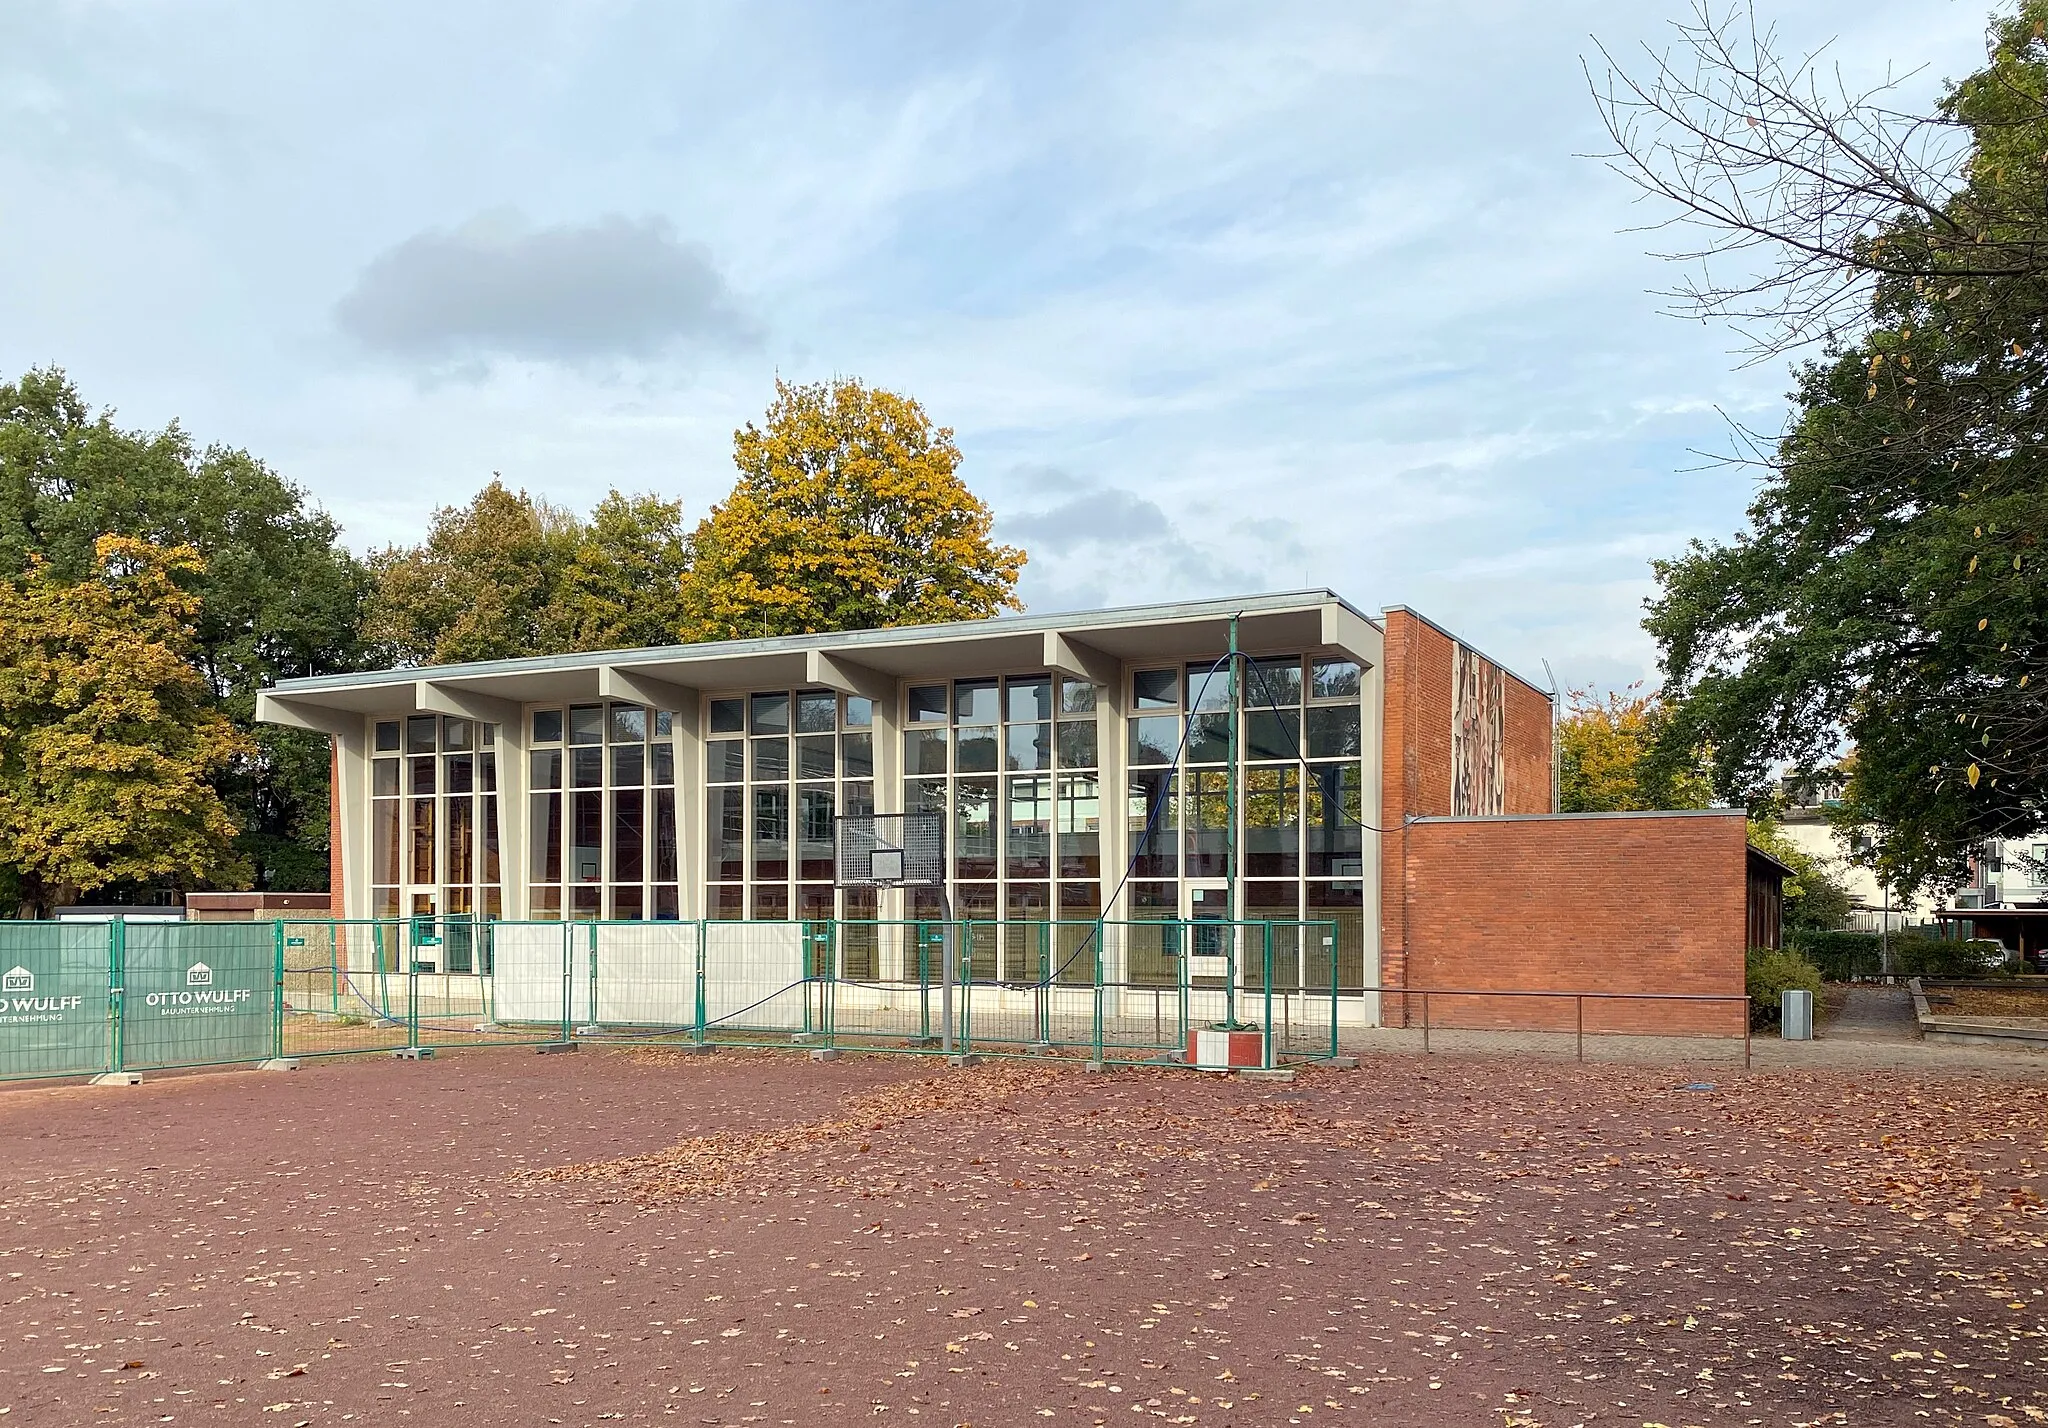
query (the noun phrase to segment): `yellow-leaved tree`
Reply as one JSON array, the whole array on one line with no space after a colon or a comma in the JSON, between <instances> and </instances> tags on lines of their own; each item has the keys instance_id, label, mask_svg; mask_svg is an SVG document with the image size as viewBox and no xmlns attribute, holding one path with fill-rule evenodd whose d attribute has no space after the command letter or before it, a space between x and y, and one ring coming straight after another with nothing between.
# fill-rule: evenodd
<instances>
[{"instance_id":1,"label":"yellow-leaved tree","mask_svg":"<svg viewBox=\"0 0 2048 1428\"><path fill-rule=\"evenodd\" d=\"M246 875L232 847L237 828L211 781L236 757L254 749L217 707L191 658L201 601L177 580L200 572L204 562L190 546L161 547L128 537L100 536L92 568L74 583L35 556L17 579L0 581L0 865L13 883L22 916L39 916L86 893L120 883L231 883Z\"/></svg>"},{"instance_id":2,"label":"yellow-leaved tree","mask_svg":"<svg viewBox=\"0 0 2048 1428\"><path fill-rule=\"evenodd\" d=\"M919 403L848 378L813 384L777 383L777 395L761 428L750 424L734 434L739 483L693 533L690 568L681 583L685 638L714 640L907 625L982 618L1019 606L1014 589L1026 555L991 539L992 514L956 474L961 458L950 428L934 427Z\"/></svg>"},{"instance_id":3,"label":"yellow-leaved tree","mask_svg":"<svg viewBox=\"0 0 2048 1428\"><path fill-rule=\"evenodd\" d=\"M1659 740L1673 713L1658 697L1633 685L1602 697L1583 689L1568 690L1566 710L1558 727L1560 803L1562 812L1612 812L1705 808L1712 800L1711 772L1703 749L1676 767L1657 757Z\"/></svg>"}]
</instances>

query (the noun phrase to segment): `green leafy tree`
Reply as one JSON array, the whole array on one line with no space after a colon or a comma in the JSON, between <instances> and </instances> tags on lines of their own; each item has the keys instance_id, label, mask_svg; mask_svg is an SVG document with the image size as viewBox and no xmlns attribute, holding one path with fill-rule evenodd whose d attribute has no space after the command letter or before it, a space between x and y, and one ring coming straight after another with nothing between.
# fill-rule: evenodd
<instances>
[{"instance_id":1,"label":"green leafy tree","mask_svg":"<svg viewBox=\"0 0 2048 1428\"><path fill-rule=\"evenodd\" d=\"M0 862L11 868L22 915L41 916L83 894L115 885L166 882L181 888L246 878L247 866L234 849L236 825L214 782L250 745L219 707L193 662L202 601L176 582L202 573L203 563L191 547L160 548L122 536L96 540L94 564L74 580L34 555L22 575L0 582Z\"/></svg>"},{"instance_id":2,"label":"green leafy tree","mask_svg":"<svg viewBox=\"0 0 2048 1428\"><path fill-rule=\"evenodd\" d=\"M1948 88L1931 115L1901 115L1883 95L1834 97L1806 66L1779 64L1764 33L1746 50L1732 24L1690 30L1697 66L1661 63L1652 78L1609 94L1621 166L1706 233L1707 278L1681 291L1691 311L1750 322L1764 354L1819 341L1822 354L1799 366L1787 430L1754 450L1765 472L1743 533L1656 564L1659 591L1645 623L1660 644L1667 687L1683 701L1665 744L1674 754L1708 741L1721 796L1757 803L1783 765L1810 773L1853 744L1858 756L1844 814L1877 834L1873 865L1901 893L1959 882L1970 850L1987 838L2036 832L2048 817L2048 709L2036 689L2048 654L2048 588L2039 556L2048 516L2048 213L2040 201L2048 120L2048 0L2027 0L1993 20L1987 65ZM1761 280L1712 281L1715 255L1750 248L1784 256Z\"/></svg>"},{"instance_id":3,"label":"green leafy tree","mask_svg":"<svg viewBox=\"0 0 2048 1428\"><path fill-rule=\"evenodd\" d=\"M848 379L809 385L779 384L763 427L750 424L735 434L735 461L742 475L732 492L696 529L682 594L686 633L691 639L710 640L978 619L1019 607L1014 590L1025 554L991 540L992 515L957 476L961 456L949 428L935 427L916 401Z\"/></svg>"},{"instance_id":4,"label":"green leafy tree","mask_svg":"<svg viewBox=\"0 0 2048 1428\"><path fill-rule=\"evenodd\" d=\"M651 495L627 497L614 490L599 502L580 531L573 556L560 574L542 623L550 642L564 649L593 650L648 647L677 643L682 637L681 587L688 568L688 543L681 502L667 502Z\"/></svg>"},{"instance_id":5,"label":"green leafy tree","mask_svg":"<svg viewBox=\"0 0 2048 1428\"><path fill-rule=\"evenodd\" d=\"M178 576L198 599L189 654L215 707L227 713L244 736L235 756L212 776L239 827L238 850L260 888L301 889L326 887L329 757L326 738L254 723L255 691L276 678L354 668L365 574L339 542L339 527L298 488L242 450L215 445L201 450L176 423L156 432L121 429L110 411L94 412L63 372L49 368L0 385L0 578L22 575L39 559L54 579L83 580L96 569L98 540L109 534L197 550L203 564Z\"/></svg>"},{"instance_id":6,"label":"green leafy tree","mask_svg":"<svg viewBox=\"0 0 2048 1428\"><path fill-rule=\"evenodd\" d=\"M395 665L446 664L556 652L548 616L558 575L574 556L581 530L573 514L509 489L495 476L466 506L436 509L427 541L416 547L391 546L369 558L375 584L365 623L365 635L381 661Z\"/></svg>"},{"instance_id":7,"label":"green leafy tree","mask_svg":"<svg viewBox=\"0 0 2048 1428\"><path fill-rule=\"evenodd\" d=\"M680 503L610 492L588 520L507 487L495 476L466 506L437 509L427 541L416 547L389 547L370 558L375 584L365 634L384 662L400 665L444 664L538 654L671 644L679 640L681 583L688 558Z\"/></svg>"},{"instance_id":8,"label":"green leafy tree","mask_svg":"<svg viewBox=\"0 0 2048 1428\"><path fill-rule=\"evenodd\" d=\"M1571 813L1705 808L1711 803L1713 793L1709 762L1703 747L1695 746L1683 760L1657 759L1660 741L1673 718L1673 711L1655 695L1642 693L1640 685L1600 696L1582 688L1567 691L1567 708L1558 724L1560 811Z\"/></svg>"}]
</instances>

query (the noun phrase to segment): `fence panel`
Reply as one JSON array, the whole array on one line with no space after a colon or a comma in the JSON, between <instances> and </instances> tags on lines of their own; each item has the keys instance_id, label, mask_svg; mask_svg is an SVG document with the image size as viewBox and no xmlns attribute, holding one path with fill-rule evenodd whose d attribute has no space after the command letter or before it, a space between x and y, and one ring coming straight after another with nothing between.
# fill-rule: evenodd
<instances>
[{"instance_id":1,"label":"fence panel","mask_svg":"<svg viewBox=\"0 0 2048 1428\"><path fill-rule=\"evenodd\" d=\"M1272 924L1271 932L1276 966L1269 989L1261 989L1259 1019L1266 1030L1273 1064L1292 1059L1328 1058L1338 1054L1341 964L1337 954L1339 930L1335 921L1309 921L1296 924ZM1291 981L1282 976L1281 964L1299 972Z\"/></svg>"},{"instance_id":2,"label":"fence panel","mask_svg":"<svg viewBox=\"0 0 2048 1428\"><path fill-rule=\"evenodd\" d=\"M641 1039L671 1039L698 1036L698 974L702 925L694 922L596 923L592 963L594 982L594 1025L607 1037Z\"/></svg>"},{"instance_id":3,"label":"fence panel","mask_svg":"<svg viewBox=\"0 0 2048 1428\"><path fill-rule=\"evenodd\" d=\"M0 922L0 1021L0 1079L103 1073L112 1068L114 1028L110 1012L112 924L81 922Z\"/></svg>"},{"instance_id":4,"label":"fence panel","mask_svg":"<svg viewBox=\"0 0 2048 1428\"><path fill-rule=\"evenodd\" d=\"M144 1069L260 1061L275 1054L278 977L276 929L268 922L135 922L115 925L120 974L118 1069Z\"/></svg>"},{"instance_id":5,"label":"fence panel","mask_svg":"<svg viewBox=\"0 0 2048 1428\"><path fill-rule=\"evenodd\" d=\"M412 1044L407 1012L411 1001L409 976L399 968L399 950L404 944L406 924L397 921L295 920L275 924L282 942L283 990L279 1044L284 1056L310 1057L396 1049Z\"/></svg>"},{"instance_id":6,"label":"fence panel","mask_svg":"<svg viewBox=\"0 0 2048 1428\"><path fill-rule=\"evenodd\" d=\"M883 1049L918 1049L937 1042L941 1032L936 982L941 964L944 924L934 922L862 920L833 924L829 941L832 977L830 992L831 1033L836 1043Z\"/></svg>"},{"instance_id":7,"label":"fence panel","mask_svg":"<svg viewBox=\"0 0 2048 1428\"><path fill-rule=\"evenodd\" d=\"M807 941L803 922L704 922L702 1000L706 1035L727 1040L769 1033L812 1033L822 1030L806 963Z\"/></svg>"}]
</instances>

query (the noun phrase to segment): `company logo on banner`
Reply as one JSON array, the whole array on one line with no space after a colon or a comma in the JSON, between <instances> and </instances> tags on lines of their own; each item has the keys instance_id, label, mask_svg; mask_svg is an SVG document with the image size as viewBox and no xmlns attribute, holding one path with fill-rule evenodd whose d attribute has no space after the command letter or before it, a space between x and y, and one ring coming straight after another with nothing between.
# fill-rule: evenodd
<instances>
[{"instance_id":1,"label":"company logo on banner","mask_svg":"<svg viewBox=\"0 0 2048 1428\"><path fill-rule=\"evenodd\" d=\"M83 1006L83 998L79 996L34 996L35 975L24 967L17 965L0 976L0 1023L19 1024L64 1021L67 1014Z\"/></svg>"},{"instance_id":2,"label":"company logo on banner","mask_svg":"<svg viewBox=\"0 0 2048 1428\"><path fill-rule=\"evenodd\" d=\"M186 972L186 983L188 987L206 987L212 984L213 975L210 967L203 962L195 962Z\"/></svg>"}]
</instances>

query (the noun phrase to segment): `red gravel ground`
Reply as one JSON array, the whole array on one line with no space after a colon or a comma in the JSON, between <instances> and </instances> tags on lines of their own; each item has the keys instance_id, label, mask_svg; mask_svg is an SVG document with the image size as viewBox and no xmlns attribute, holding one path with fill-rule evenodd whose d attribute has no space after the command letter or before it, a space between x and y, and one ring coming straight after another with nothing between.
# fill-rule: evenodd
<instances>
[{"instance_id":1,"label":"red gravel ground","mask_svg":"<svg viewBox=\"0 0 2048 1428\"><path fill-rule=\"evenodd\" d=\"M1272 1087L1160 1071L1095 1077L1029 1064L948 1073L926 1061L588 1052L568 1058L483 1050L421 1064L376 1060L155 1080L134 1090L16 1089L0 1094L0 1425L191 1424L908 1424L1592 1424L2048 1424L2048 1305L2041 1175L2048 1166L2048 1091L2040 1084L1809 1072L1730 1076L1710 1090L1658 1069L1394 1056Z\"/></svg>"}]
</instances>

